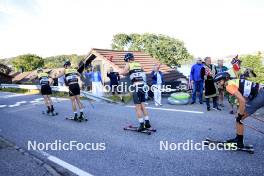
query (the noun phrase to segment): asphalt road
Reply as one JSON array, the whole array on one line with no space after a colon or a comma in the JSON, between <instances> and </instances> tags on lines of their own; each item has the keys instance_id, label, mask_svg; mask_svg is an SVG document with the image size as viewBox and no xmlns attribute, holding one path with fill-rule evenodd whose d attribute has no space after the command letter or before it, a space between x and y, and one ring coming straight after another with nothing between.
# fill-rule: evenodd
<instances>
[{"instance_id":1,"label":"asphalt road","mask_svg":"<svg viewBox=\"0 0 264 176\"><path fill-rule=\"evenodd\" d=\"M41 112L44 108L39 95L20 95L9 93L0 93L0 134L9 140L26 149L28 148L28 141L35 141L38 143L51 143L58 139L63 143L74 141L81 143L105 143L105 150L83 150L79 151L75 150L70 151L60 150L45 150L46 153L72 165L83 172L98 176L105 175L113 175L118 176L129 175L133 176L140 175L211 175L264 175L264 135L253 130L246 128L245 133L245 143L254 145L255 151L253 155L243 152L210 150L207 148L201 151L195 150L160 150L160 143L166 141L170 144L191 141L194 143L201 142L207 137L211 137L217 139L226 139L235 136L234 125L234 120L232 116L228 114L227 110L219 112L215 111L206 112L205 105L193 105L179 106L165 105L160 109L153 108L153 103L148 104L152 126L156 128L157 132L149 136L144 134L128 131L124 131L123 127L129 124L137 124L133 107L122 105L115 105L102 102L95 102L93 110L87 101L83 101L86 107L84 112L90 121L82 123L65 120L65 118L72 114L69 100L59 100L55 103L55 107L60 115L53 117L42 115ZM254 119L250 118L245 122L263 130L264 125ZM31 152L37 155L42 155L42 152L31 150Z\"/></svg>"}]
</instances>

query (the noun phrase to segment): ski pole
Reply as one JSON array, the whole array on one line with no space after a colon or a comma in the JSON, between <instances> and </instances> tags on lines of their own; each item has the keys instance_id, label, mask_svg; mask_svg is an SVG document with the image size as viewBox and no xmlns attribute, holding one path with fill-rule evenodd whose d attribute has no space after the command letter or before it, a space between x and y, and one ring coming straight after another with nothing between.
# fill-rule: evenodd
<instances>
[{"instance_id":1,"label":"ski pole","mask_svg":"<svg viewBox=\"0 0 264 176\"><path fill-rule=\"evenodd\" d=\"M162 105L154 99L156 98L152 98L154 102L160 106ZM155 88L159 91L161 91L159 88L154 86L154 88ZM148 86L146 82L146 81L143 80L144 83ZM145 86L145 85L144 84L144 86ZM152 86L151 85L151 87L152 87ZM144 92L145 94L145 91Z\"/></svg>"},{"instance_id":2,"label":"ski pole","mask_svg":"<svg viewBox=\"0 0 264 176\"><path fill-rule=\"evenodd\" d=\"M80 102L84 108L85 108L85 107L81 101ZM70 90L68 91L72 94L73 94Z\"/></svg>"},{"instance_id":3,"label":"ski pole","mask_svg":"<svg viewBox=\"0 0 264 176\"><path fill-rule=\"evenodd\" d=\"M83 95L87 98L89 103L94 110L94 107L90 100L89 99L84 92Z\"/></svg>"},{"instance_id":4,"label":"ski pole","mask_svg":"<svg viewBox=\"0 0 264 176\"><path fill-rule=\"evenodd\" d=\"M259 121L264 123L264 120L261 119L254 116L251 117Z\"/></svg>"},{"instance_id":5,"label":"ski pole","mask_svg":"<svg viewBox=\"0 0 264 176\"><path fill-rule=\"evenodd\" d=\"M244 125L250 128L255 131L260 132L258 133L264 134L264 132L252 126L245 124Z\"/></svg>"},{"instance_id":6,"label":"ski pole","mask_svg":"<svg viewBox=\"0 0 264 176\"><path fill-rule=\"evenodd\" d=\"M250 127L249 128L262 134L264 134L264 132L254 127L255 126L248 125L244 123L243 123L246 127Z\"/></svg>"}]
</instances>

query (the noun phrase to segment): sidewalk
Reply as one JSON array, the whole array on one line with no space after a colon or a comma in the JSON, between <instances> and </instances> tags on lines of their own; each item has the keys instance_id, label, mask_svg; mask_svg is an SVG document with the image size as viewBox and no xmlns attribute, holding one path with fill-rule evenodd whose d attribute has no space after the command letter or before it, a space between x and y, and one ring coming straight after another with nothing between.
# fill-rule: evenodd
<instances>
[{"instance_id":1,"label":"sidewalk","mask_svg":"<svg viewBox=\"0 0 264 176\"><path fill-rule=\"evenodd\" d=\"M59 174L51 167L47 164L45 163L21 149L20 149L13 144L2 137L0 135L0 175L9 176L24 176L28 175L35 176L57 176L61 175Z\"/></svg>"}]
</instances>

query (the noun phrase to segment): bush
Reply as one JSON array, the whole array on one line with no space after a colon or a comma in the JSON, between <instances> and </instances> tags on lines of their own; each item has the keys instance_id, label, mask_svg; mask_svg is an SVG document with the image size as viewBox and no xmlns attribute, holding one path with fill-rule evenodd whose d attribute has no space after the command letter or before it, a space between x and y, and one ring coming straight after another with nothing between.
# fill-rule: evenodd
<instances>
[{"instance_id":1,"label":"bush","mask_svg":"<svg viewBox=\"0 0 264 176\"><path fill-rule=\"evenodd\" d=\"M241 57L242 62L242 66L244 67L254 69L252 70L256 73L257 77L253 78L249 78L251 81L264 84L264 67L262 58L260 53L256 55L246 55Z\"/></svg>"},{"instance_id":2,"label":"bush","mask_svg":"<svg viewBox=\"0 0 264 176\"><path fill-rule=\"evenodd\" d=\"M52 93L52 97L58 97L69 98L69 96L68 92L63 92L53 91Z\"/></svg>"},{"instance_id":3,"label":"bush","mask_svg":"<svg viewBox=\"0 0 264 176\"><path fill-rule=\"evenodd\" d=\"M7 92L20 93L26 93L29 91L27 89L13 88L1 88L0 86L0 92Z\"/></svg>"},{"instance_id":4,"label":"bush","mask_svg":"<svg viewBox=\"0 0 264 176\"><path fill-rule=\"evenodd\" d=\"M117 102L122 102L127 104L128 103L132 100L132 95L128 94L124 94L126 95L112 95L108 97L110 99Z\"/></svg>"}]
</instances>

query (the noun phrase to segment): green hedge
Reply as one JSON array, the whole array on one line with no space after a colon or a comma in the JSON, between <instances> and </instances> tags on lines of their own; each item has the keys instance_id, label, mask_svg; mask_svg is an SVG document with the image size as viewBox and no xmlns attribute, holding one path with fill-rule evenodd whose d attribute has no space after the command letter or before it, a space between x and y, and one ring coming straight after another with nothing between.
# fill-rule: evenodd
<instances>
[{"instance_id":1,"label":"green hedge","mask_svg":"<svg viewBox=\"0 0 264 176\"><path fill-rule=\"evenodd\" d=\"M117 102L129 103L132 99L132 95L128 94L124 94L126 95L112 95L108 97L110 99Z\"/></svg>"},{"instance_id":2,"label":"green hedge","mask_svg":"<svg viewBox=\"0 0 264 176\"><path fill-rule=\"evenodd\" d=\"M15 88L0 88L0 92L8 92L21 93L26 93L29 91L27 89Z\"/></svg>"},{"instance_id":3,"label":"green hedge","mask_svg":"<svg viewBox=\"0 0 264 176\"><path fill-rule=\"evenodd\" d=\"M241 57L242 62L242 66L245 67L253 69L257 76L256 78L249 78L249 80L259 83L260 83L264 84L264 70L263 59L260 53L256 55L246 55Z\"/></svg>"}]
</instances>

